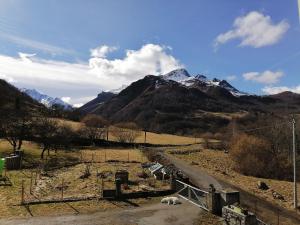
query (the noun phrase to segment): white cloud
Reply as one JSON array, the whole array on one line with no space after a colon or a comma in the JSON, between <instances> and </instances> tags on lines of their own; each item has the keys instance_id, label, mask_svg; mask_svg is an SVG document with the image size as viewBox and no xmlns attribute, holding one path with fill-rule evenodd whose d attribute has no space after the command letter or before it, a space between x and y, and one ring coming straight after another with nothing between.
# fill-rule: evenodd
<instances>
[{"instance_id":1,"label":"white cloud","mask_svg":"<svg viewBox=\"0 0 300 225\"><path fill-rule=\"evenodd\" d=\"M255 48L258 48L266 46L272 45L280 41L280 40L284 35L287 31L289 29L290 25L284 20L276 24L272 22L271 17L256 11L252 11L246 15L241 17L236 18L233 25L233 29L232 29L225 33L220 34L215 40L215 47L217 48L219 45L224 44L231 40L236 39L241 40L240 46L251 46Z\"/></svg>"},{"instance_id":2,"label":"white cloud","mask_svg":"<svg viewBox=\"0 0 300 225\"><path fill-rule=\"evenodd\" d=\"M284 73L280 71L278 71L274 72L268 70L261 73L257 72L251 72L243 74L244 79L250 81L252 81L265 84L274 84L278 82L283 75L284 77Z\"/></svg>"},{"instance_id":3,"label":"white cloud","mask_svg":"<svg viewBox=\"0 0 300 225\"><path fill-rule=\"evenodd\" d=\"M269 94L271 95L280 93L288 91L300 94L300 85L299 85L295 87L287 87L285 86L271 87L272 86L266 87L262 89L264 93Z\"/></svg>"},{"instance_id":4,"label":"white cloud","mask_svg":"<svg viewBox=\"0 0 300 225\"><path fill-rule=\"evenodd\" d=\"M68 49L56 46L41 42L33 40L18 36L9 34L7 33L1 32L0 34L0 38L4 39L15 44L22 46L28 47L32 49L38 50L55 55L56 54L76 54L76 52L70 49Z\"/></svg>"},{"instance_id":5,"label":"white cloud","mask_svg":"<svg viewBox=\"0 0 300 225\"><path fill-rule=\"evenodd\" d=\"M31 58L35 56L37 54L31 54L19 52L18 54L21 60L25 62L30 63L32 62Z\"/></svg>"},{"instance_id":6,"label":"white cloud","mask_svg":"<svg viewBox=\"0 0 300 225\"><path fill-rule=\"evenodd\" d=\"M78 108L79 108L85 104L83 103L77 103L73 105L73 107Z\"/></svg>"},{"instance_id":7,"label":"white cloud","mask_svg":"<svg viewBox=\"0 0 300 225\"><path fill-rule=\"evenodd\" d=\"M4 74L0 74L0 79L6 80L7 82L12 83L16 83L17 81L11 77L8 76Z\"/></svg>"},{"instance_id":8,"label":"white cloud","mask_svg":"<svg viewBox=\"0 0 300 225\"><path fill-rule=\"evenodd\" d=\"M66 103L70 103L71 99L71 97L63 97L60 99Z\"/></svg>"},{"instance_id":9,"label":"white cloud","mask_svg":"<svg viewBox=\"0 0 300 225\"><path fill-rule=\"evenodd\" d=\"M106 58L107 54L115 51L118 49L117 47L113 46L101 45L103 46L100 46L96 48L90 50L91 56L93 57Z\"/></svg>"},{"instance_id":10,"label":"white cloud","mask_svg":"<svg viewBox=\"0 0 300 225\"><path fill-rule=\"evenodd\" d=\"M0 73L4 79L10 79L18 81L18 86L23 87L36 88L52 96L67 96L71 97L70 102L72 104L85 102L78 99L84 96L89 96L96 95L102 90L108 90L117 88L125 84L128 84L149 74L157 75L162 73L166 73L174 69L183 67L178 60L171 55L167 47L151 44L147 44L136 50L127 50L124 58L108 60L109 59L95 57L91 58L88 63L72 63L61 61L47 60L36 57L30 58L30 62L23 59L4 55L0 55Z\"/></svg>"},{"instance_id":11,"label":"white cloud","mask_svg":"<svg viewBox=\"0 0 300 225\"><path fill-rule=\"evenodd\" d=\"M229 75L231 76L227 76L226 78L228 81L232 81L237 79L238 78L234 75Z\"/></svg>"}]
</instances>

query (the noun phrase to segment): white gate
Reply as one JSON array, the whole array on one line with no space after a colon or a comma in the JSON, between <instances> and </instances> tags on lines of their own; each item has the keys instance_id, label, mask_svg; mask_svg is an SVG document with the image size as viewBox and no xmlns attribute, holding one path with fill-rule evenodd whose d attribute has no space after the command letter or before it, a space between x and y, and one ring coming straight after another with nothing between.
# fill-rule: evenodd
<instances>
[{"instance_id":1,"label":"white gate","mask_svg":"<svg viewBox=\"0 0 300 225\"><path fill-rule=\"evenodd\" d=\"M197 188L185 183L178 180L176 180L176 190L178 195L183 198L194 204L203 209L207 211L209 211L208 206L208 192Z\"/></svg>"}]
</instances>

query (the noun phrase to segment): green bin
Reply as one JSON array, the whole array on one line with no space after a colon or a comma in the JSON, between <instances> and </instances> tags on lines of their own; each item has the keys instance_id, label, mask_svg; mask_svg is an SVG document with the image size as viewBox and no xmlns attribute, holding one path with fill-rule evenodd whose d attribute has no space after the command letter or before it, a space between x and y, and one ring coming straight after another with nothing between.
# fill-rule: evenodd
<instances>
[{"instance_id":1,"label":"green bin","mask_svg":"<svg viewBox=\"0 0 300 225\"><path fill-rule=\"evenodd\" d=\"M5 163L5 159L4 158L0 158L0 175L1 177L4 169Z\"/></svg>"}]
</instances>

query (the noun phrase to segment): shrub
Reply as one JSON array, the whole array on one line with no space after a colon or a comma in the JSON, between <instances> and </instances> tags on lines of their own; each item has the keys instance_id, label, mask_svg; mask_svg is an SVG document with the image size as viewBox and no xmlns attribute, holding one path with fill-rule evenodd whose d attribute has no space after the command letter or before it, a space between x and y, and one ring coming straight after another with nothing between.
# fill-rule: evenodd
<instances>
[{"instance_id":1,"label":"shrub","mask_svg":"<svg viewBox=\"0 0 300 225\"><path fill-rule=\"evenodd\" d=\"M235 163L235 169L243 174L252 176L268 178L287 179L291 179L290 174L291 168L286 155L272 151L271 143L264 139L244 134L234 138L231 144L230 155Z\"/></svg>"}]
</instances>

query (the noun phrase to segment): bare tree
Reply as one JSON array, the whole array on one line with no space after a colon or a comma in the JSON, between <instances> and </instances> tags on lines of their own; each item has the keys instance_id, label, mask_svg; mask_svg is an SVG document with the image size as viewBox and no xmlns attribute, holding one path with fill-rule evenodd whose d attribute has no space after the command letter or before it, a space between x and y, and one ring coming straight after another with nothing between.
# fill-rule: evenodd
<instances>
[{"instance_id":1,"label":"bare tree","mask_svg":"<svg viewBox=\"0 0 300 225\"><path fill-rule=\"evenodd\" d=\"M19 114L21 115L12 114L8 114L5 118L1 117L0 122L0 136L2 137L9 142L9 144L13 147L13 151L20 150L22 146L23 140L27 137L31 136L32 121L30 117L27 115Z\"/></svg>"},{"instance_id":2,"label":"bare tree","mask_svg":"<svg viewBox=\"0 0 300 225\"><path fill-rule=\"evenodd\" d=\"M39 117L41 118L37 118L34 122L34 131L35 135L42 146L41 160L42 159L44 158L44 153L47 149L49 155L49 153L50 149L55 149L55 148L57 144L57 132L59 127L58 122L55 121L55 120L43 117Z\"/></svg>"},{"instance_id":3,"label":"bare tree","mask_svg":"<svg viewBox=\"0 0 300 225\"><path fill-rule=\"evenodd\" d=\"M92 114L89 114L82 119L82 123L85 125L79 130L80 135L89 139L93 142L97 139L104 139L105 137L106 132L106 128L108 125L108 121L107 121L100 116Z\"/></svg>"},{"instance_id":4,"label":"bare tree","mask_svg":"<svg viewBox=\"0 0 300 225\"><path fill-rule=\"evenodd\" d=\"M126 122L128 123L123 123L115 124L113 130L112 129L112 134L116 139L118 141L122 143L134 143L137 138L141 135L141 131L137 124L133 122Z\"/></svg>"}]
</instances>

